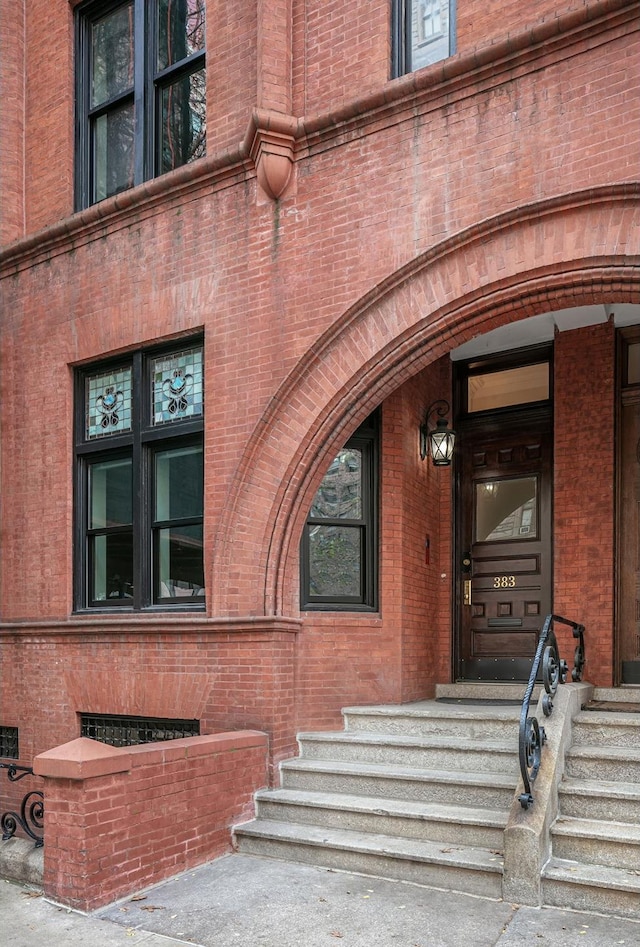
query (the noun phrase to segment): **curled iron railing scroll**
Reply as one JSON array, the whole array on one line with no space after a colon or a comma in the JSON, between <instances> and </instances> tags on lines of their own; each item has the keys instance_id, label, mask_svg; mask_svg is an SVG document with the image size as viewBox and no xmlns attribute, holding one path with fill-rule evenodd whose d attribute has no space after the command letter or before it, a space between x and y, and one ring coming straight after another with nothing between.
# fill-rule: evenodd
<instances>
[{"instance_id":1,"label":"curled iron railing scroll","mask_svg":"<svg viewBox=\"0 0 640 947\"><path fill-rule=\"evenodd\" d=\"M546 732L535 716L529 713L532 694L542 665L542 680L545 691L542 700L542 709L545 716L550 716L553 710L553 700L559 684L565 682L568 671L567 662L560 658L557 642L553 628L554 623L562 623L572 628L573 636L578 641L574 655L574 666L572 670L572 680L576 682L580 681L585 661L584 626L559 616L550 614L545 620L539 639L522 705L519 733L519 752L520 766L524 789L519 798L520 803L525 810L533 804L533 785L540 767L542 748L546 741Z\"/></svg>"},{"instance_id":2,"label":"curled iron railing scroll","mask_svg":"<svg viewBox=\"0 0 640 947\"><path fill-rule=\"evenodd\" d=\"M4 812L0 817L0 826L2 830L2 839L7 840L13 837L19 825L28 837L34 840L36 847L42 847L44 843L44 794L40 791L34 790L25 794L22 800L19 813L11 811ZM29 775L33 775L33 769L29 767L23 767L13 763L0 763L0 769L6 769L9 781L15 782Z\"/></svg>"}]
</instances>

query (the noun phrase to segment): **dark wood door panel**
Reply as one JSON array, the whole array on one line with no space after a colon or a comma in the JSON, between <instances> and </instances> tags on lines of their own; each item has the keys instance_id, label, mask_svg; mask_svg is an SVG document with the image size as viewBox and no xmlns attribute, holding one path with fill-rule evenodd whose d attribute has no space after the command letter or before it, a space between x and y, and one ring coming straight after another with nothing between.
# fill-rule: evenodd
<instances>
[{"instance_id":1,"label":"dark wood door panel","mask_svg":"<svg viewBox=\"0 0 640 947\"><path fill-rule=\"evenodd\" d=\"M619 558L619 602L617 628L621 683L640 684L640 403L636 400L622 406L621 421L620 510L619 522L621 554Z\"/></svg>"},{"instance_id":2,"label":"dark wood door panel","mask_svg":"<svg viewBox=\"0 0 640 947\"><path fill-rule=\"evenodd\" d=\"M552 444L550 420L529 424L524 413L521 422L502 432L493 431L489 434L475 428L462 433L462 468L459 488L460 534L464 555L471 560L470 571L460 570L459 582L470 581L471 598L460 595L459 675L465 679L526 680L544 618L551 610L551 463Z\"/></svg>"}]
</instances>

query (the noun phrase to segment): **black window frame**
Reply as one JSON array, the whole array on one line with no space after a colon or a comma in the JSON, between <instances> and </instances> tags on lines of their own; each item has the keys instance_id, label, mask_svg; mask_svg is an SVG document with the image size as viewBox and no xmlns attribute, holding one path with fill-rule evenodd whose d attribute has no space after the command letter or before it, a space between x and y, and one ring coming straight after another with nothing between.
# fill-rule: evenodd
<instances>
[{"instance_id":1,"label":"black window frame","mask_svg":"<svg viewBox=\"0 0 640 947\"><path fill-rule=\"evenodd\" d=\"M204 540L204 401L201 415L153 425L151 414L151 373L154 360L163 356L176 355L202 345L204 366L204 338L200 335L168 344L141 349L122 356L91 363L76 370L75 380L74 585L74 612L110 611L121 609L137 612L148 611L205 610L205 593L168 598L155 594L157 563L155 534L168 525L202 525ZM90 488L89 473L94 464L126 457L132 460L132 500L133 588L129 597L92 599L90 593L92 574L92 537L106 530L91 529L89 519ZM160 522L155 519L156 504L154 460L163 449L199 446L202 452L203 476L203 507L201 516ZM104 438L90 439L86 437L86 383L90 376L128 366L132 369L132 422L130 431L113 433Z\"/></svg>"},{"instance_id":2,"label":"black window frame","mask_svg":"<svg viewBox=\"0 0 640 947\"><path fill-rule=\"evenodd\" d=\"M411 17L413 6L419 0L391 0L391 32L392 36L391 51L392 56L391 67L391 78L396 78L410 73L419 68L428 68L428 66L422 67L414 67L412 63L412 49L411 32L412 26ZM439 62L455 53L457 41L456 26L456 8L457 0L449 0L448 52L446 57L435 60Z\"/></svg>"},{"instance_id":3,"label":"black window frame","mask_svg":"<svg viewBox=\"0 0 640 947\"><path fill-rule=\"evenodd\" d=\"M378 567L380 432L380 418L377 410L362 424L344 446L344 450L355 449L361 451L362 463L362 516L358 519L324 517L315 519L310 513L303 529L300 557L301 575L301 609L305 611L347 611L374 612L378 610ZM361 546L362 554L360 564L360 594L356 596L339 595L329 596L313 595L310 590L310 556L309 531L314 526L360 527L363 539Z\"/></svg>"},{"instance_id":4,"label":"black window frame","mask_svg":"<svg viewBox=\"0 0 640 947\"><path fill-rule=\"evenodd\" d=\"M158 47L156 30L158 0L132 0L134 17L133 56L133 85L130 91L120 93L95 107L91 106L91 31L96 22L118 8L127 4L130 0L87 0L75 10L76 52L76 116L75 209L80 210L113 195L95 197L95 156L92 141L94 120L129 101L134 107L134 141L133 186L165 173L161 168L161 92L176 81L206 69L206 47L160 70L156 68ZM120 193L129 187L113 192Z\"/></svg>"}]
</instances>

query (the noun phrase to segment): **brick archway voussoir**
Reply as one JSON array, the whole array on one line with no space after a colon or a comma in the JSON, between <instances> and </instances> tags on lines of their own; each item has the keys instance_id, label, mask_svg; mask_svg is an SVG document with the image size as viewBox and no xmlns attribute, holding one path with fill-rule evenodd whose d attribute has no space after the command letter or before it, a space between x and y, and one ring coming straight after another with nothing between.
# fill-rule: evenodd
<instances>
[{"instance_id":1,"label":"brick archway voussoir","mask_svg":"<svg viewBox=\"0 0 640 947\"><path fill-rule=\"evenodd\" d=\"M391 276L339 319L308 351L282 385L255 430L239 466L217 536L213 562L212 608L216 615L296 614L297 604L287 590L296 584L287 580L287 571L297 564L297 545L304 514L329 459L370 411L404 381L464 341L508 322L549 311L606 301L621 302L636 300L640 283L640 187L621 185L553 199L485 221L434 247ZM251 577L248 583L228 582L229 575Z\"/></svg>"}]
</instances>

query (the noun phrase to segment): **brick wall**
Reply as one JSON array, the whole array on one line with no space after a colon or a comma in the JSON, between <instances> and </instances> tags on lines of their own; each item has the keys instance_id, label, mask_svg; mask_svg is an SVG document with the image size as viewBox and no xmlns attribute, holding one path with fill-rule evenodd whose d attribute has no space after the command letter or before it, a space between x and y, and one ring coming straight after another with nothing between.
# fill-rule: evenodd
<instances>
[{"instance_id":1,"label":"brick wall","mask_svg":"<svg viewBox=\"0 0 640 947\"><path fill-rule=\"evenodd\" d=\"M297 623L282 623L233 632L201 623L199 632L179 621L132 632L129 623L110 622L108 616L99 628L79 625L74 630L25 628L21 634L3 640L3 659L18 687L3 686L0 701L0 716L4 725L18 726L21 762L29 766L36 755L80 736L79 713L112 714L199 720L201 735L231 730L258 729L269 735L269 778L273 782L279 760L295 755L294 688L294 654Z\"/></svg>"},{"instance_id":2,"label":"brick wall","mask_svg":"<svg viewBox=\"0 0 640 947\"><path fill-rule=\"evenodd\" d=\"M292 109L298 115L295 184L280 202L269 201L257 188L254 167L239 145L258 97L257 51L264 43L267 5L210 4L208 82L211 151L206 159L72 216L73 58L71 5L40 2L13 4L1 1L0 55L3 102L14 102L0 140L3 241L30 234L0 254L1 327L0 346L2 568L0 572L3 666L22 686L1 689L0 721L20 725L24 759L77 735L77 716L89 698L106 712L142 712L194 704L185 680L205 700L196 708L208 730L254 727L270 733L272 764L295 751L295 727L336 725L342 704L426 697L435 679L449 676L450 537L437 524L451 519L448 475L416 461L416 440L421 411L450 385L439 361L457 344L518 318L577 305L638 300L632 264L638 249L637 155L639 47L631 3L615 0L533 5L472 2L458 5L459 54L448 62L387 84L389 55L388 5L292 2ZM112 353L199 330L205 334L205 511L207 614L193 628L183 616L95 621L72 615L73 512L72 367ZM299 631L298 543L309 504L329 459L377 405L383 405L382 592L379 616L306 615ZM610 490L592 464L591 428L576 436L576 417L604 424L612 405L611 377L581 357L603 358L601 329L558 337L558 363L574 382L557 404L556 590L600 548L612 558ZM557 608L580 608L602 627L589 669L608 681L613 567L607 563L595 585L558 596ZM254 630L259 617L286 616L296 630ZM612 478L611 454L601 456L603 474ZM431 563L424 563L425 534L432 538ZM581 511L585 489L590 489L588 524ZM276 95L264 70L262 92ZM20 71L26 41L27 77Z\"/></svg>"},{"instance_id":3,"label":"brick wall","mask_svg":"<svg viewBox=\"0 0 640 947\"><path fill-rule=\"evenodd\" d=\"M267 736L259 733L246 731L116 749L82 738L43 754L34 760L34 771L44 777L46 818L43 883L45 894L56 902L81 910L91 910L230 851L232 826L253 816L253 793L267 783Z\"/></svg>"},{"instance_id":4,"label":"brick wall","mask_svg":"<svg viewBox=\"0 0 640 947\"><path fill-rule=\"evenodd\" d=\"M586 657L585 679L607 687L613 684L614 571L615 421L615 333L610 323L556 336L554 407L555 411L554 504L554 611L585 626ZM570 634L558 628L558 637L563 655L572 667L575 643Z\"/></svg>"}]
</instances>

